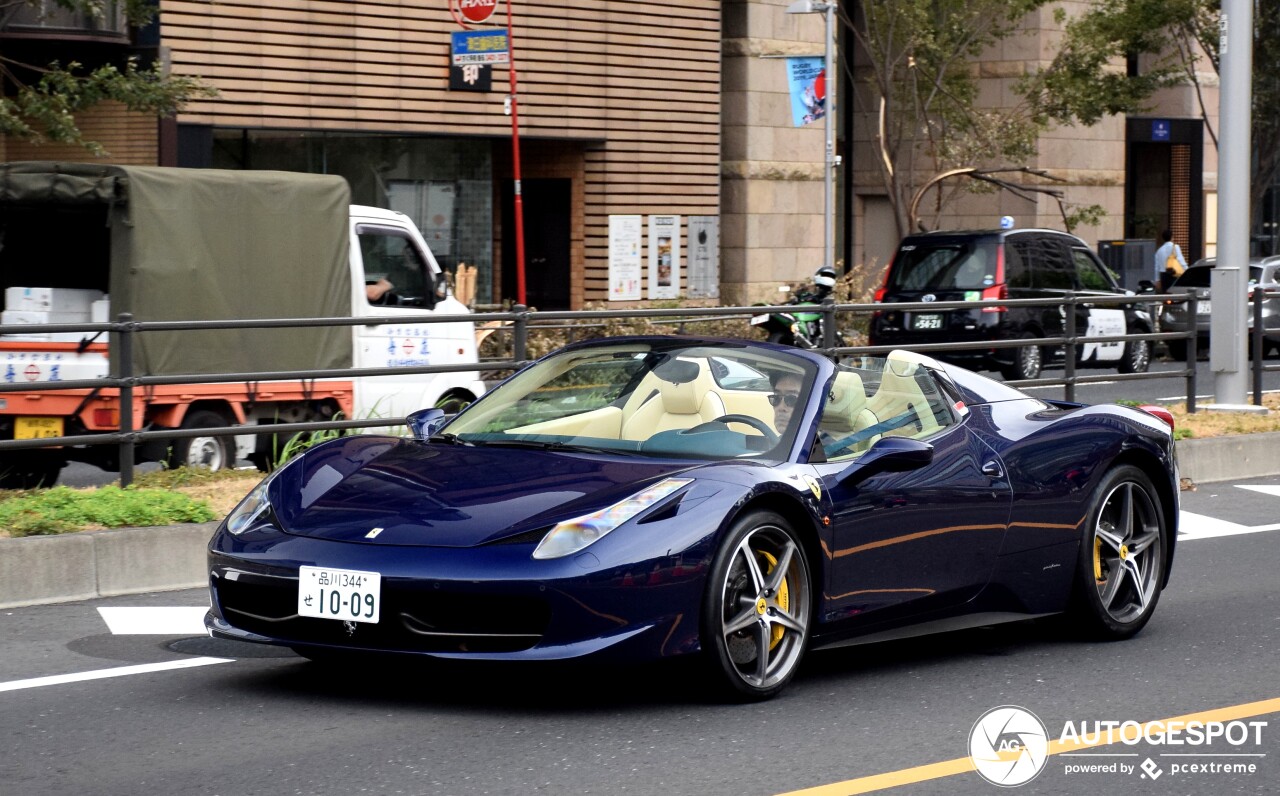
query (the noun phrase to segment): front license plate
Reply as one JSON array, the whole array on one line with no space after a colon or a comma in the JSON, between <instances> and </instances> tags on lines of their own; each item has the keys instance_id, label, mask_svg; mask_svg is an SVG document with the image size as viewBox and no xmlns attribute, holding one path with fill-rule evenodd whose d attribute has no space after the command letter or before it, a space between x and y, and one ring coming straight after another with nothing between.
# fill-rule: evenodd
<instances>
[{"instance_id":1,"label":"front license plate","mask_svg":"<svg viewBox=\"0 0 1280 796\"><path fill-rule=\"evenodd\" d=\"M1197 302L1197 314L1211 314L1211 301L1207 300L1202 300Z\"/></svg>"},{"instance_id":2,"label":"front license plate","mask_svg":"<svg viewBox=\"0 0 1280 796\"><path fill-rule=\"evenodd\" d=\"M299 571L298 616L368 623L379 622L380 600L380 573L307 566L302 566Z\"/></svg>"},{"instance_id":3,"label":"front license plate","mask_svg":"<svg viewBox=\"0 0 1280 796\"><path fill-rule=\"evenodd\" d=\"M925 315L916 315L913 319L912 328L919 330L943 329L943 319L941 315L933 314L927 314Z\"/></svg>"},{"instance_id":4,"label":"front license plate","mask_svg":"<svg viewBox=\"0 0 1280 796\"><path fill-rule=\"evenodd\" d=\"M14 439L34 439L51 438L63 436L63 417L20 417L15 418Z\"/></svg>"},{"instance_id":5,"label":"front license plate","mask_svg":"<svg viewBox=\"0 0 1280 796\"><path fill-rule=\"evenodd\" d=\"M752 317L750 323L752 325L760 325L768 322L770 318L770 314L759 314Z\"/></svg>"}]
</instances>

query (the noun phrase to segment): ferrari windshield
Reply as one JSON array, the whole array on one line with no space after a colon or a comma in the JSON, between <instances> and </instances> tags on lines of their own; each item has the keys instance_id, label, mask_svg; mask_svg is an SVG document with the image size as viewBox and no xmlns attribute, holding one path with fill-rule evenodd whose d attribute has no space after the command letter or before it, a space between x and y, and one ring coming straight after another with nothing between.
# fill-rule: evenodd
<instances>
[{"instance_id":1,"label":"ferrari windshield","mask_svg":"<svg viewBox=\"0 0 1280 796\"><path fill-rule=\"evenodd\" d=\"M710 459L741 457L781 458L788 451L809 400L817 368L807 360L763 349L729 344L680 345L644 341L572 349L556 354L525 369L466 410L443 430L452 440L463 444L574 449Z\"/></svg>"}]
</instances>

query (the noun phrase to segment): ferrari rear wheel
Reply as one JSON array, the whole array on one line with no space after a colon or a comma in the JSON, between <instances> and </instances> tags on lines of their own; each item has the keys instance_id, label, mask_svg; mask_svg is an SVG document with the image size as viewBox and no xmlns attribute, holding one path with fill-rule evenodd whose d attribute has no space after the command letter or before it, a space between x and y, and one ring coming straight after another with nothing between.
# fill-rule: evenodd
<instances>
[{"instance_id":1,"label":"ferrari rear wheel","mask_svg":"<svg viewBox=\"0 0 1280 796\"><path fill-rule=\"evenodd\" d=\"M755 510L739 518L717 553L706 591L702 620L702 645L715 680L737 699L760 700L773 697L785 687L797 670L809 641L813 596L809 566L800 540L783 517L773 512Z\"/></svg>"},{"instance_id":2,"label":"ferrari rear wheel","mask_svg":"<svg viewBox=\"0 0 1280 796\"><path fill-rule=\"evenodd\" d=\"M1108 639L1128 638L1141 630L1153 613L1161 592L1166 555L1168 530L1158 497L1149 477L1136 467L1125 465L1110 470L1098 489L1085 532L1079 560L1073 612L1080 625L1093 636Z\"/></svg>"}]
</instances>

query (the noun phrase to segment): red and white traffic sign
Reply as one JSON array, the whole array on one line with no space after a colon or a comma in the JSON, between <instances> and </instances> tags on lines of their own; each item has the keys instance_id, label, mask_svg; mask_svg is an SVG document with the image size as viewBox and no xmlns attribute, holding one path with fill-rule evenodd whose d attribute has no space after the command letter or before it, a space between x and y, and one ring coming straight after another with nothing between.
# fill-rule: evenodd
<instances>
[{"instance_id":1,"label":"red and white traffic sign","mask_svg":"<svg viewBox=\"0 0 1280 796\"><path fill-rule=\"evenodd\" d=\"M498 0L450 0L455 9L455 16L461 24L471 23L476 24L485 22L493 15L497 8Z\"/></svg>"}]
</instances>

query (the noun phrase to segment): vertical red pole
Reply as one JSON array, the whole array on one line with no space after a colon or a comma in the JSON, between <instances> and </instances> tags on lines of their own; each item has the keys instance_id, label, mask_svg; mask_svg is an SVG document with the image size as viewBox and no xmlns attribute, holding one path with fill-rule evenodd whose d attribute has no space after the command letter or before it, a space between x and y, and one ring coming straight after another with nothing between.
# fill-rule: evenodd
<instances>
[{"instance_id":1,"label":"vertical red pole","mask_svg":"<svg viewBox=\"0 0 1280 796\"><path fill-rule=\"evenodd\" d=\"M517 90L517 73L514 54L514 43L512 33L512 0L507 0L507 30L512 128L515 237L517 290L517 304L527 305L526 298L525 259L519 133Z\"/></svg>"}]
</instances>

